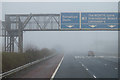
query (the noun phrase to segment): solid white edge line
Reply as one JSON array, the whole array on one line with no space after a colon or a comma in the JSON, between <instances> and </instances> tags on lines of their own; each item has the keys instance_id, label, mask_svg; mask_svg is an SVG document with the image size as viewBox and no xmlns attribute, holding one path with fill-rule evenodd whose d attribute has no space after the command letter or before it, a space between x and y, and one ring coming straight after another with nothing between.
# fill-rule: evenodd
<instances>
[{"instance_id":1,"label":"solid white edge line","mask_svg":"<svg viewBox=\"0 0 120 80\"><path fill-rule=\"evenodd\" d=\"M32 65L42 61L49 58L54 56L55 55L57 55L55 54L50 56L47 56L44 60L44 58L31 62L21 66L11 70L3 73L1 74L0 75L0 79L2 76L2 78L14 73L19 71Z\"/></svg>"},{"instance_id":2,"label":"solid white edge line","mask_svg":"<svg viewBox=\"0 0 120 80\"><path fill-rule=\"evenodd\" d=\"M64 58L64 55L61 60L53 74L50 80L54 80L52 79L55 77L56 73L58 70Z\"/></svg>"}]
</instances>

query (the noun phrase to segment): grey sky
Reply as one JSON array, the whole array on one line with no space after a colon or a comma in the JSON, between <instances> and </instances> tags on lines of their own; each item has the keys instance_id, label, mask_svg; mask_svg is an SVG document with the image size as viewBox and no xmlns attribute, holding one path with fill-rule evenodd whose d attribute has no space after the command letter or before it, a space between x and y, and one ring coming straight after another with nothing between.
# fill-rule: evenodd
<instances>
[{"instance_id":1,"label":"grey sky","mask_svg":"<svg viewBox=\"0 0 120 80\"><path fill-rule=\"evenodd\" d=\"M83 53L87 53L89 51L87 50L92 50L98 52L97 54L100 55L100 53L106 53L113 54L117 54L118 42L118 33L115 31L109 32L111 31L84 31L86 32L80 31L72 31L68 32L66 31L58 32L53 31L55 32L25 32L24 35L24 46L25 48L28 44L32 44L38 47L39 48L45 48L43 47L53 48L57 46L58 45L65 49L63 50L70 51L79 51L77 52L83 51ZM116 2L89 2L91 3L78 2L74 3L76 2L67 3L69 2L58 3L54 2L48 3L50 2L44 3L39 3L41 2L35 3L26 3L28 2L19 3L21 2L17 3L13 2L9 3L9 2L7 3L3 3L3 11L2 9L3 15L3 20L5 14L9 14L31 13L35 14L34 13L38 14L43 13L57 13L59 14L61 12L68 12L75 11L73 12L88 11L89 12L94 11L96 12L99 11L111 12L116 11L117 13L118 9L118 3Z\"/></svg>"},{"instance_id":2,"label":"grey sky","mask_svg":"<svg viewBox=\"0 0 120 80\"><path fill-rule=\"evenodd\" d=\"M10 13L14 13L12 14L16 13L20 14L21 13L34 13L32 14L37 13L37 14L44 13L56 13L67 12L76 11L74 12L87 11L91 11L89 12L93 11L97 12L98 11L103 11L107 12L107 11L111 12L114 11L118 11L118 3L116 2L4 2L2 3L3 7L2 5L3 10L1 11L4 13L2 13L4 17L4 14Z\"/></svg>"}]
</instances>

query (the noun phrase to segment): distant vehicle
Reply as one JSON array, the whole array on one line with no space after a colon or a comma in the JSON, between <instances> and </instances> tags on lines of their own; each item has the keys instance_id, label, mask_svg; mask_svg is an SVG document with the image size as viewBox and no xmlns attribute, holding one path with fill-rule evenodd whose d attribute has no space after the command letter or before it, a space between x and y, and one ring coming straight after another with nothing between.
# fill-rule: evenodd
<instances>
[{"instance_id":1,"label":"distant vehicle","mask_svg":"<svg viewBox=\"0 0 120 80\"><path fill-rule=\"evenodd\" d=\"M94 52L92 51L88 51L88 56L95 56Z\"/></svg>"}]
</instances>

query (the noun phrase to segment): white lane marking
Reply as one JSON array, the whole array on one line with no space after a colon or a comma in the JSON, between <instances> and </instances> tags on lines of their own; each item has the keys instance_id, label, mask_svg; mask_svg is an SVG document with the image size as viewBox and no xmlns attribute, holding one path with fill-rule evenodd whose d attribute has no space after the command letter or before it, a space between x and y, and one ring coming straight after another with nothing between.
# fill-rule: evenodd
<instances>
[{"instance_id":1,"label":"white lane marking","mask_svg":"<svg viewBox=\"0 0 120 80\"><path fill-rule=\"evenodd\" d=\"M79 57L75 56L75 59Z\"/></svg>"},{"instance_id":2,"label":"white lane marking","mask_svg":"<svg viewBox=\"0 0 120 80\"><path fill-rule=\"evenodd\" d=\"M60 62L57 67L50 80L54 80L52 79L56 76L55 75L59 68L64 58L64 56L63 56Z\"/></svg>"},{"instance_id":3,"label":"white lane marking","mask_svg":"<svg viewBox=\"0 0 120 80\"><path fill-rule=\"evenodd\" d=\"M113 68L117 70L119 68Z\"/></svg>"},{"instance_id":4,"label":"white lane marking","mask_svg":"<svg viewBox=\"0 0 120 80\"><path fill-rule=\"evenodd\" d=\"M87 67L86 70L88 70Z\"/></svg>"},{"instance_id":5,"label":"white lane marking","mask_svg":"<svg viewBox=\"0 0 120 80\"><path fill-rule=\"evenodd\" d=\"M82 64L83 67L85 65L80 62L78 63Z\"/></svg>"},{"instance_id":6,"label":"white lane marking","mask_svg":"<svg viewBox=\"0 0 120 80\"><path fill-rule=\"evenodd\" d=\"M81 63L84 68L95 78L96 78L96 76L91 74L87 67L81 62L78 63Z\"/></svg>"},{"instance_id":7,"label":"white lane marking","mask_svg":"<svg viewBox=\"0 0 120 80\"><path fill-rule=\"evenodd\" d=\"M80 56L75 56L75 59L80 58Z\"/></svg>"},{"instance_id":8,"label":"white lane marking","mask_svg":"<svg viewBox=\"0 0 120 80\"><path fill-rule=\"evenodd\" d=\"M82 66L84 66L83 63Z\"/></svg>"},{"instance_id":9,"label":"white lane marking","mask_svg":"<svg viewBox=\"0 0 120 80\"><path fill-rule=\"evenodd\" d=\"M97 78L95 77L97 76L93 75L94 78Z\"/></svg>"},{"instance_id":10,"label":"white lane marking","mask_svg":"<svg viewBox=\"0 0 120 80\"><path fill-rule=\"evenodd\" d=\"M80 59L89 58L88 56L74 56L75 59L79 59L80 57Z\"/></svg>"},{"instance_id":11,"label":"white lane marking","mask_svg":"<svg viewBox=\"0 0 120 80\"><path fill-rule=\"evenodd\" d=\"M107 64L103 64L106 66L107 66Z\"/></svg>"}]
</instances>

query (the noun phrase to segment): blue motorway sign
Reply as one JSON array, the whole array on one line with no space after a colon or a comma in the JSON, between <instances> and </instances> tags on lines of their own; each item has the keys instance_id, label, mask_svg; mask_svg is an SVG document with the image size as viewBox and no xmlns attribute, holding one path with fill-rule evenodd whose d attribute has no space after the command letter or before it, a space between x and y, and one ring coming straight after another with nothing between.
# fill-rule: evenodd
<instances>
[{"instance_id":1,"label":"blue motorway sign","mask_svg":"<svg viewBox=\"0 0 120 80\"><path fill-rule=\"evenodd\" d=\"M107 29L112 28L118 28L118 13L114 13L110 12L108 13L104 13L96 12L98 13L90 12L85 12L81 13L81 28L95 28L99 29L100 28L109 28Z\"/></svg>"},{"instance_id":2,"label":"blue motorway sign","mask_svg":"<svg viewBox=\"0 0 120 80\"><path fill-rule=\"evenodd\" d=\"M67 28L71 29L69 28L75 29L73 28L82 29L117 29L118 27L118 13L116 12L83 12L79 13L61 13L61 28L64 29L66 28L69 29Z\"/></svg>"},{"instance_id":3,"label":"blue motorway sign","mask_svg":"<svg viewBox=\"0 0 120 80\"><path fill-rule=\"evenodd\" d=\"M80 18L79 13L61 13L61 28L80 28Z\"/></svg>"}]
</instances>

